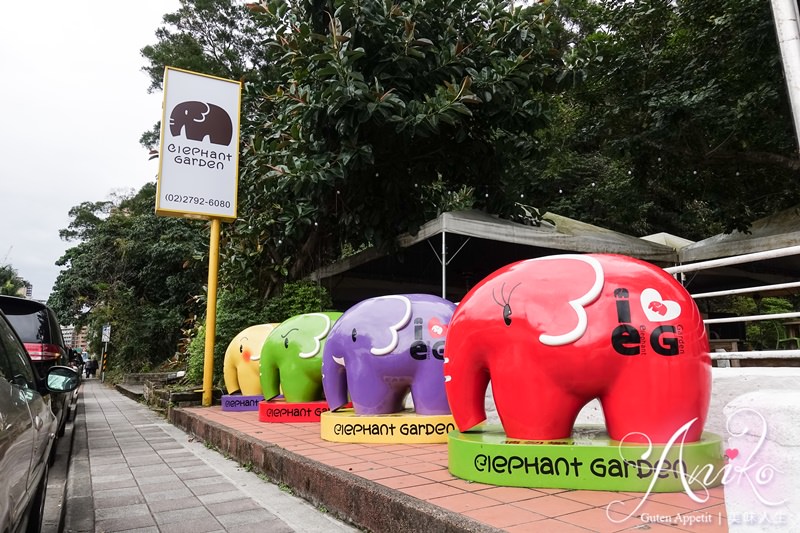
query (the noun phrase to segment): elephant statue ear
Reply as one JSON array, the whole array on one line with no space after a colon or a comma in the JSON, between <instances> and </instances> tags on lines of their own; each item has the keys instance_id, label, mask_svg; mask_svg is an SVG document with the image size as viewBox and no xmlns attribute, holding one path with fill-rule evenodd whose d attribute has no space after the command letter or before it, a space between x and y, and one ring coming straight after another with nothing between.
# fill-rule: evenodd
<instances>
[{"instance_id":1,"label":"elephant statue ear","mask_svg":"<svg viewBox=\"0 0 800 533\"><path fill-rule=\"evenodd\" d=\"M308 336L297 339L300 347L298 355L302 359L311 358L320 355L324 340L330 331L332 324L329 316L322 313L310 313L305 315L301 318L303 331L308 332Z\"/></svg>"},{"instance_id":2,"label":"elephant statue ear","mask_svg":"<svg viewBox=\"0 0 800 533\"><path fill-rule=\"evenodd\" d=\"M358 316L362 331L358 332L369 336L371 347L370 351L372 355L380 356L388 354L396 350L399 340L399 331L408 325L412 314L411 301L406 296L398 295L392 295L369 299L359 304Z\"/></svg>"},{"instance_id":3,"label":"elephant statue ear","mask_svg":"<svg viewBox=\"0 0 800 533\"><path fill-rule=\"evenodd\" d=\"M586 333L588 325L586 307L596 301L600 295L605 282L603 266L597 259L588 255L564 254L527 260L532 264L536 264L544 267L535 274L537 283L530 283L530 280L520 280L520 292L521 300L538 301L539 306L547 306L549 313L537 313L542 333L539 337L540 343L551 346L563 346L577 341ZM514 304L509 297L508 306L513 309Z\"/></svg>"}]
</instances>

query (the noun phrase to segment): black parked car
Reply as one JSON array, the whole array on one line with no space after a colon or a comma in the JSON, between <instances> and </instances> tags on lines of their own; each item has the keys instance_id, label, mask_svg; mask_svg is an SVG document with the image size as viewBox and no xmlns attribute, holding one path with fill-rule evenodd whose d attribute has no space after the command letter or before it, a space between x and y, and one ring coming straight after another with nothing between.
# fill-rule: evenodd
<instances>
[{"instance_id":1,"label":"black parked car","mask_svg":"<svg viewBox=\"0 0 800 533\"><path fill-rule=\"evenodd\" d=\"M27 531L40 532L42 524L51 450L54 444L58 421L51 409L48 398L55 394L66 395L75 390L79 383L79 377L73 368L52 365L41 378L34 367L24 346L4 314L0 313L0 531L7 532Z\"/></svg>"},{"instance_id":2,"label":"black parked car","mask_svg":"<svg viewBox=\"0 0 800 533\"><path fill-rule=\"evenodd\" d=\"M69 366L70 350L65 344L58 320L54 312L46 305L38 301L17 297L0 295L0 310L4 313L23 343L39 375L44 376L50 368L57 365ZM71 396L67 394L54 394L50 400L52 408L58 420L57 436L62 436L70 413L71 401Z\"/></svg>"}]
</instances>

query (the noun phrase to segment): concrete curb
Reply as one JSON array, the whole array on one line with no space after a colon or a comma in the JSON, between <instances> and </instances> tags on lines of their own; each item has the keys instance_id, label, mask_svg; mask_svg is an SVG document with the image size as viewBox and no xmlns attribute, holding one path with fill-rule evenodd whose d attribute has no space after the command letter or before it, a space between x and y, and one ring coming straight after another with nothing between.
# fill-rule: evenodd
<instances>
[{"instance_id":1,"label":"concrete curb","mask_svg":"<svg viewBox=\"0 0 800 533\"><path fill-rule=\"evenodd\" d=\"M435 531L439 533L494 533L503 531L492 527L365 479L311 460L272 444L261 441L237 431L199 417L188 411L178 408L171 408L167 417L173 425L215 447L221 452L243 464L252 465L253 469L269 477L272 482L289 486L294 494L317 506L323 506L336 517L366 530L416 533L420 531Z\"/></svg>"},{"instance_id":2,"label":"concrete curb","mask_svg":"<svg viewBox=\"0 0 800 533\"><path fill-rule=\"evenodd\" d=\"M66 508L67 488L69 477L69 463L73 448L75 419L77 412L77 393L68 404L69 414L64 433L55 444L53 463L49 470L42 528L42 533L57 533L63 531L63 522Z\"/></svg>"},{"instance_id":3,"label":"concrete curb","mask_svg":"<svg viewBox=\"0 0 800 533\"><path fill-rule=\"evenodd\" d=\"M88 434L86 424L84 405L82 399L83 391L79 388L79 397L73 415L72 448L69 460L68 473L64 496L62 527L58 530L67 533L88 533L94 531L94 509L88 447Z\"/></svg>"}]
</instances>

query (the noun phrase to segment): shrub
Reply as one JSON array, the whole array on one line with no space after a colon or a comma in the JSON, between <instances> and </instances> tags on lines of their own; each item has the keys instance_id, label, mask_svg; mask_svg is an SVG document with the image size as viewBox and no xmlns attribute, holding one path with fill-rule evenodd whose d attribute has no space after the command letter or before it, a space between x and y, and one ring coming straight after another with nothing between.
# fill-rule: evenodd
<instances>
[{"instance_id":1,"label":"shrub","mask_svg":"<svg viewBox=\"0 0 800 533\"><path fill-rule=\"evenodd\" d=\"M306 281L300 281L285 284L280 295L267 302L266 310L271 322L279 323L293 316L304 313L328 311L332 310L332 301L327 289L312 282Z\"/></svg>"}]
</instances>

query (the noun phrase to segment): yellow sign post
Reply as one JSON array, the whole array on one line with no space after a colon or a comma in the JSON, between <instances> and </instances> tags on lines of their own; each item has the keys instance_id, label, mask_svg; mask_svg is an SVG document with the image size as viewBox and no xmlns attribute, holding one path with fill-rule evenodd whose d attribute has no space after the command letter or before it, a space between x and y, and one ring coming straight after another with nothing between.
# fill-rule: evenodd
<instances>
[{"instance_id":1,"label":"yellow sign post","mask_svg":"<svg viewBox=\"0 0 800 533\"><path fill-rule=\"evenodd\" d=\"M155 210L157 215L183 217L210 220L209 262L202 406L212 405L212 395L220 231L220 221L234 221L237 216L238 164L241 94L241 83L166 66L165 73L158 179Z\"/></svg>"},{"instance_id":2,"label":"yellow sign post","mask_svg":"<svg viewBox=\"0 0 800 533\"><path fill-rule=\"evenodd\" d=\"M211 219L209 255L208 287L206 317L206 331L204 349L204 361L202 406L207 407L212 405L212 389L214 358L214 350L216 327L216 307L220 228L220 221L216 218Z\"/></svg>"}]
</instances>

